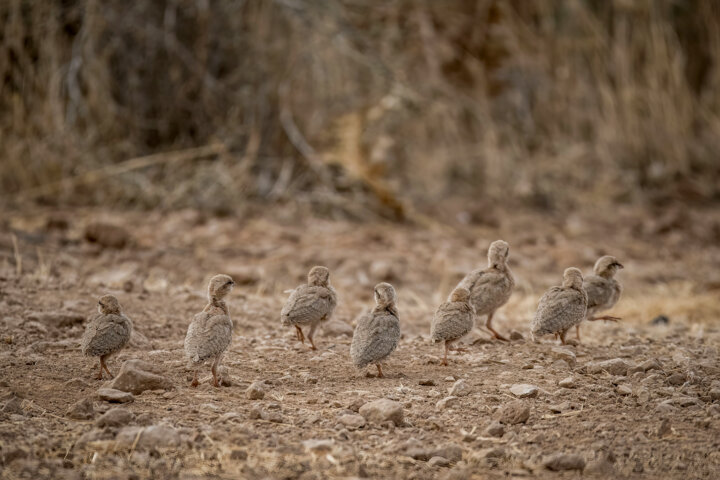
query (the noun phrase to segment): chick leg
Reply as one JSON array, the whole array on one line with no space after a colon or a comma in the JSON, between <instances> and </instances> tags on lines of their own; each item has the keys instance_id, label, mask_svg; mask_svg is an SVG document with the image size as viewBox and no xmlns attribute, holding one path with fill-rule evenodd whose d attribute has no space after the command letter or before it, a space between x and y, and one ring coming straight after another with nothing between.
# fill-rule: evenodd
<instances>
[{"instance_id":1,"label":"chick leg","mask_svg":"<svg viewBox=\"0 0 720 480\"><path fill-rule=\"evenodd\" d=\"M99 370L98 374L95 378L98 380L102 380L103 369L102 365L102 361L100 361L99 366Z\"/></svg>"},{"instance_id":2,"label":"chick leg","mask_svg":"<svg viewBox=\"0 0 720 480\"><path fill-rule=\"evenodd\" d=\"M579 328L580 324L576 325L576 337L578 341L580 341L580 337Z\"/></svg>"},{"instance_id":3,"label":"chick leg","mask_svg":"<svg viewBox=\"0 0 720 480\"><path fill-rule=\"evenodd\" d=\"M376 364L376 365L378 372L378 378L384 378L383 372L382 371L380 363Z\"/></svg>"},{"instance_id":4,"label":"chick leg","mask_svg":"<svg viewBox=\"0 0 720 480\"><path fill-rule=\"evenodd\" d=\"M486 322L486 328L493 334L494 338L504 341L508 341L507 338L506 338L499 334L496 330L492 328L491 323L494 312L491 312L488 316Z\"/></svg>"},{"instance_id":5,"label":"chick leg","mask_svg":"<svg viewBox=\"0 0 720 480\"><path fill-rule=\"evenodd\" d=\"M313 323L311 326L309 331L307 337L310 342L311 346L311 350L317 350L316 346L315 346L313 338L315 330L317 327L317 323Z\"/></svg>"},{"instance_id":6,"label":"chick leg","mask_svg":"<svg viewBox=\"0 0 720 480\"><path fill-rule=\"evenodd\" d=\"M448 361L447 359L449 347L449 342L447 341L445 341L444 348L444 355L441 365L446 366L448 365Z\"/></svg>"},{"instance_id":7,"label":"chick leg","mask_svg":"<svg viewBox=\"0 0 720 480\"><path fill-rule=\"evenodd\" d=\"M567 330L563 330L563 331L559 333L560 340L562 345L564 345L566 344L565 340L565 336L567 332Z\"/></svg>"},{"instance_id":8,"label":"chick leg","mask_svg":"<svg viewBox=\"0 0 720 480\"><path fill-rule=\"evenodd\" d=\"M211 370L213 377L213 386L215 387L219 387L220 385L220 381L219 376L217 372L217 367L219 363L220 357L219 355L215 360L212 365Z\"/></svg>"},{"instance_id":9,"label":"chick leg","mask_svg":"<svg viewBox=\"0 0 720 480\"><path fill-rule=\"evenodd\" d=\"M299 326L295 326L298 340L302 342L304 345L304 335L301 328Z\"/></svg>"},{"instance_id":10,"label":"chick leg","mask_svg":"<svg viewBox=\"0 0 720 480\"><path fill-rule=\"evenodd\" d=\"M109 370L105 362L105 356L101 356L100 359L101 367L107 372L111 379L114 378L114 377L110 371Z\"/></svg>"},{"instance_id":11,"label":"chick leg","mask_svg":"<svg viewBox=\"0 0 720 480\"><path fill-rule=\"evenodd\" d=\"M197 387L199 384L198 377L198 373L197 368L194 372L193 381L192 379L191 386L193 387Z\"/></svg>"}]
</instances>

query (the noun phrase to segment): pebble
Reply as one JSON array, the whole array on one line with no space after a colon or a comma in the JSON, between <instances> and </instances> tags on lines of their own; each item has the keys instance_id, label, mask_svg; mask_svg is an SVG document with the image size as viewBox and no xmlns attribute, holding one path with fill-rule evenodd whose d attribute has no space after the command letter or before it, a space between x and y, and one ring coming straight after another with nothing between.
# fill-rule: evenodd
<instances>
[{"instance_id":1,"label":"pebble","mask_svg":"<svg viewBox=\"0 0 720 480\"><path fill-rule=\"evenodd\" d=\"M669 376L668 376L666 380L668 384L676 386L682 385L684 384L686 380L686 376L684 374L680 373L675 373Z\"/></svg>"},{"instance_id":2,"label":"pebble","mask_svg":"<svg viewBox=\"0 0 720 480\"><path fill-rule=\"evenodd\" d=\"M22 399L16 396L14 396L5 403L0 411L9 414L24 415L24 411L22 407Z\"/></svg>"},{"instance_id":3,"label":"pebble","mask_svg":"<svg viewBox=\"0 0 720 480\"><path fill-rule=\"evenodd\" d=\"M709 394L711 399L714 401L720 400L720 388L714 388L710 390Z\"/></svg>"},{"instance_id":4,"label":"pebble","mask_svg":"<svg viewBox=\"0 0 720 480\"><path fill-rule=\"evenodd\" d=\"M459 397L466 396L470 394L472 389L463 379L459 379L448 390L450 396L454 396Z\"/></svg>"},{"instance_id":5,"label":"pebble","mask_svg":"<svg viewBox=\"0 0 720 480\"><path fill-rule=\"evenodd\" d=\"M432 379L423 379L418 382L419 385L424 386L435 386L436 384L436 382Z\"/></svg>"},{"instance_id":6,"label":"pebble","mask_svg":"<svg viewBox=\"0 0 720 480\"><path fill-rule=\"evenodd\" d=\"M583 457L578 454L557 453L548 457L543 461L543 465L548 469L554 471L576 470L581 471L585 469L585 461Z\"/></svg>"},{"instance_id":7,"label":"pebble","mask_svg":"<svg viewBox=\"0 0 720 480\"><path fill-rule=\"evenodd\" d=\"M515 341L524 340L524 337L522 333L516 330L511 330L509 338L511 341Z\"/></svg>"},{"instance_id":8,"label":"pebble","mask_svg":"<svg viewBox=\"0 0 720 480\"><path fill-rule=\"evenodd\" d=\"M453 376L448 376L443 379L447 382L453 382L457 379Z\"/></svg>"},{"instance_id":9,"label":"pebble","mask_svg":"<svg viewBox=\"0 0 720 480\"><path fill-rule=\"evenodd\" d=\"M134 397L132 393L114 389L106 388L102 388L97 391L98 397L102 400L112 403L129 403L134 401Z\"/></svg>"},{"instance_id":10,"label":"pebble","mask_svg":"<svg viewBox=\"0 0 720 480\"><path fill-rule=\"evenodd\" d=\"M95 413L92 400L88 398L80 400L71 406L66 412L66 416L72 419L81 420L86 420L90 419L94 417Z\"/></svg>"},{"instance_id":11,"label":"pebble","mask_svg":"<svg viewBox=\"0 0 720 480\"><path fill-rule=\"evenodd\" d=\"M573 377L566 377L558 382L558 386L565 388L576 388L577 384L575 378Z\"/></svg>"},{"instance_id":12,"label":"pebble","mask_svg":"<svg viewBox=\"0 0 720 480\"><path fill-rule=\"evenodd\" d=\"M103 222L93 222L88 224L85 228L84 236L87 241L93 243L97 243L103 247L120 249L131 243L131 237L128 231L120 226Z\"/></svg>"},{"instance_id":13,"label":"pebble","mask_svg":"<svg viewBox=\"0 0 720 480\"><path fill-rule=\"evenodd\" d=\"M246 397L251 400L262 400L265 396L265 383L261 381L254 381L246 390Z\"/></svg>"},{"instance_id":14,"label":"pebble","mask_svg":"<svg viewBox=\"0 0 720 480\"><path fill-rule=\"evenodd\" d=\"M123 408L114 408L107 411L96 420L96 426L100 428L107 427L117 427L126 425L130 423L134 420L134 414L128 410Z\"/></svg>"},{"instance_id":15,"label":"pebble","mask_svg":"<svg viewBox=\"0 0 720 480\"><path fill-rule=\"evenodd\" d=\"M148 390L168 390L172 389L172 384L169 379L159 374L157 367L150 363L140 360L132 359L126 361L122 366L120 371L109 386L110 388L126 392L132 393L136 395Z\"/></svg>"},{"instance_id":16,"label":"pebble","mask_svg":"<svg viewBox=\"0 0 720 480\"><path fill-rule=\"evenodd\" d=\"M570 403L568 402L563 402L563 403L555 405L551 405L549 408L552 413L554 413L558 414L571 409Z\"/></svg>"},{"instance_id":17,"label":"pebble","mask_svg":"<svg viewBox=\"0 0 720 480\"><path fill-rule=\"evenodd\" d=\"M443 410L447 408L451 408L452 407L458 403L459 398L455 396L449 396L439 400L436 404L436 409L439 410Z\"/></svg>"},{"instance_id":18,"label":"pebble","mask_svg":"<svg viewBox=\"0 0 720 480\"><path fill-rule=\"evenodd\" d=\"M496 419L500 422L507 425L513 425L527 422L530 415L530 409L526 402L517 400L510 402L500 408L496 414Z\"/></svg>"},{"instance_id":19,"label":"pebble","mask_svg":"<svg viewBox=\"0 0 720 480\"><path fill-rule=\"evenodd\" d=\"M401 404L395 401L384 398L369 402L360 407L359 412L367 421L379 424L389 421L392 421L395 425L400 426L404 424L404 417L403 408Z\"/></svg>"},{"instance_id":20,"label":"pebble","mask_svg":"<svg viewBox=\"0 0 720 480\"><path fill-rule=\"evenodd\" d=\"M621 395L623 395L623 396L632 394L632 388L630 385L626 384L621 384L616 387L616 392Z\"/></svg>"},{"instance_id":21,"label":"pebble","mask_svg":"<svg viewBox=\"0 0 720 480\"><path fill-rule=\"evenodd\" d=\"M509 388L512 394L519 398L531 398L537 396L538 392L538 387L528 384L514 384Z\"/></svg>"},{"instance_id":22,"label":"pebble","mask_svg":"<svg viewBox=\"0 0 720 480\"><path fill-rule=\"evenodd\" d=\"M335 442L331 439L311 439L309 440L303 441L303 445L307 451L312 453L319 454L324 454L329 453L333 449Z\"/></svg>"},{"instance_id":23,"label":"pebble","mask_svg":"<svg viewBox=\"0 0 720 480\"><path fill-rule=\"evenodd\" d=\"M361 415L357 414L346 414L339 417L338 421L345 426L350 429L355 429L362 428L366 423L365 417Z\"/></svg>"},{"instance_id":24,"label":"pebble","mask_svg":"<svg viewBox=\"0 0 720 480\"><path fill-rule=\"evenodd\" d=\"M135 448L139 450L144 449L165 448L176 447L180 445L181 441L178 431L172 427L163 425L153 425L146 427L125 427L119 431L116 440L116 444L122 448L129 448L137 441Z\"/></svg>"},{"instance_id":25,"label":"pebble","mask_svg":"<svg viewBox=\"0 0 720 480\"><path fill-rule=\"evenodd\" d=\"M629 366L625 361L619 358L618 358L596 362L590 362L585 365L585 372L592 374L596 374L606 372L610 373L612 375L626 376L628 372Z\"/></svg>"},{"instance_id":26,"label":"pebble","mask_svg":"<svg viewBox=\"0 0 720 480\"><path fill-rule=\"evenodd\" d=\"M554 358L562 360L566 362L569 366L574 367L577 361L576 355L571 349L564 347L556 347L551 348L551 354Z\"/></svg>"},{"instance_id":27,"label":"pebble","mask_svg":"<svg viewBox=\"0 0 720 480\"><path fill-rule=\"evenodd\" d=\"M435 456L431 458L427 462L429 466L447 467L451 465L451 462L447 459L443 457L439 456Z\"/></svg>"},{"instance_id":28,"label":"pebble","mask_svg":"<svg viewBox=\"0 0 720 480\"><path fill-rule=\"evenodd\" d=\"M485 436L501 438L505 433L505 429L502 423L496 421L492 421L486 428L484 431Z\"/></svg>"},{"instance_id":29,"label":"pebble","mask_svg":"<svg viewBox=\"0 0 720 480\"><path fill-rule=\"evenodd\" d=\"M231 451L230 455L230 459L233 460L246 460L248 456L247 452L244 450L239 449L235 449Z\"/></svg>"}]
</instances>

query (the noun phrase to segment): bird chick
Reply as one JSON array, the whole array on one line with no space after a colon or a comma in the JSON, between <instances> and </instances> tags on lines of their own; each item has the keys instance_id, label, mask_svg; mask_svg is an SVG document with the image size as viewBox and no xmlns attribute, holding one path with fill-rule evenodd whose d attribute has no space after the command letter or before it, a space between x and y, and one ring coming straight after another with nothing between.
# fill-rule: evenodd
<instances>
[{"instance_id":1,"label":"bird chick","mask_svg":"<svg viewBox=\"0 0 720 480\"><path fill-rule=\"evenodd\" d=\"M581 271L577 268L571 267L564 270L562 286L551 287L540 299L532 324L532 336L534 341L537 336L548 334L558 334L562 344L565 344L565 335L568 329L580 323L585 317L587 310L588 298L583 286L583 279Z\"/></svg>"},{"instance_id":2,"label":"bird chick","mask_svg":"<svg viewBox=\"0 0 720 480\"><path fill-rule=\"evenodd\" d=\"M213 276L208 285L208 303L202 311L195 315L188 328L184 343L185 354L188 359L189 366L195 371L191 385L195 388L198 384L198 370L201 364L208 360L213 360L211 370L213 377L213 385L219 388L220 380L217 370L223 354L230 344L232 339L233 324L224 298L231 292L235 284L231 277L223 274Z\"/></svg>"},{"instance_id":3,"label":"bird chick","mask_svg":"<svg viewBox=\"0 0 720 480\"><path fill-rule=\"evenodd\" d=\"M607 255L598 259L594 266L593 274L589 275L584 278L584 285L588 298L588 303L586 320L591 321L604 320L617 322L620 318L607 315L595 318L595 314L612 308L618 301L622 293L622 286L614 277L617 271L624 268L615 257ZM576 325L576 338L580 340L579 328L581 324Z\"/></svg>"},{"instance_id":4,"label":"bird chick","mask_svg":"<svg viewBox=\"0 0 720 480\"><path fill-rule=\"evenodd\" d=\"M312 350L316 350L313 338L317 326L330 318L337 304L337 295L334 289L329 283L329 269L323 266L315 266L309 271L307 284L298 286L290 295L281 312L281 322L283 326L295 326L298 340L304 344L304 335L301 327L306 325L310 327L307 336Z\"/></svg>"},{"instance_id":5,"label":"bird chick","mask_svg":"<svg viewBox=\"0 0 720 480\"><path fill-rule=\"evenodd\" d=\"M133 327L132 321L122 313L120 305L116 297L109 295L103 295L98 302L98 314L88 323L81 341L81 348L83 355L99 357L99 370L97 379L102 381L103 369L113 379L113 375L109 370L105 362L108 357L124 348L130 340Z\"/></svg>"},{"instance_id":6,"label":"bird chick","mask_svg":"<svg viewBox=\"0 0 720 480\"><path fill-rule=\"evenodd\" d=\"M515 284L512 274L507 264L509 253L509 244L502 240L497 240L491 244L488 250L488 267L484 269L478 269L471 272L457 285L470 291L470 304L474 307L476 316L488 315L485 326L498 340L508 341L493 328L491 323L495 311L507 302L511 295Z\"/></svg>"},{"instance_id":7,"label":"bird chick","mask_svg":"<svg viewBox=\"0 0 720 480\"><path fill-rule=\"evenodd\" d=\"M458 340L470 332L473 328L475 311L471 304L469 303L470 293L466 288L458 287L450 294L448 301L441 304L438 308L433 318L431 329L431 337L433 342L444 342L445 350L442 365L447 365L447 356L451 343Z\"/></svg>"},{"instance_id":8,"label":"bird chick","mask_svg":"<svg viewBox=\"0 0 720 480\"><path fill-rule=\"evenodd\" d=\"M376 305L372 311L360 318L353 335L350 352L353 363L358 368L363 368L372 363L376 365L378 372L378 377L383 378L381 362L387 358L397 347L400 337L400 327L397 306L397 297L394 289L390 284L382 282L375 286L374 293Z\"/></svg>"}]
</instances>

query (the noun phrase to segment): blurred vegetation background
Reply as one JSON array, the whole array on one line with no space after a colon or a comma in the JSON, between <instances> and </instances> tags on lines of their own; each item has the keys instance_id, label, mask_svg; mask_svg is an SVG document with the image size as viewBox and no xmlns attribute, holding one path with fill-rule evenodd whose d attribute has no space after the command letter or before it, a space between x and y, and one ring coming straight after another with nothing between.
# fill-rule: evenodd
<instances>
[{"instance_id":1,"label":"blurred vegetation background","mask_svg":"<svg viewBox=\"0 0 720 480\"><path fill-rule=\"evenodd\" d=\"M0 17L0 188L9 203L91 204L140 208L196 207L226 214L248 202L296 202L317 211L404 218L408 210L429 211L446 199L488 204L508 203L562 211L584 204L710 202L720 200L720 4L711 0L550 0L546 1L448 0L339 0L161 0L141 3L122 0L1 0Z\"/></svg>"}]
</instances>

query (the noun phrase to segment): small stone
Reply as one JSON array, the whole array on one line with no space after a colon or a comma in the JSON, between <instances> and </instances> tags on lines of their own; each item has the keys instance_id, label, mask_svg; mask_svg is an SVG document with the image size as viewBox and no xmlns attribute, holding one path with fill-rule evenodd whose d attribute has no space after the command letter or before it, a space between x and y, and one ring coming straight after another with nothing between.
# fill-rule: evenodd
<instances>
[{"instance_id":1,"label":"small stone","mask_svg":"<svg viewBox=\"0 0 720 480\"><path fill-rule=\"evenodd\" d=\"M111 383L109 387L114 389L132 393L136 395L141 393L146 390L168 390L172 389L172 383L165 377L160 375L156 366L150 363L141 360L133 359L125 361L120 371Z\"/></svg>"},{"instance_id":2,"label":"small stone","mask_svg":"<svg viewBox=\"0 0 720 480\"><path fill-rule=\"evenodd\" d=\"M361 415L357 414L346 414L339 417L338 421L349 429L356 429L361 428L365 426L366 422L365 418Z\"/></svg>"},{"instance_id":3,"label":"small stone","mask_svg":"<svg viewBox=\"0 0 720 480\"><path fill-rule=\"evenodd\" d=\"M439 400L436 404L436 409L439 410L443 410L452 407L458 403L459 398L455 396L449 396Z\"/></svg>"},{"instance_id":4,"label":"small stone","mask_svg":"<svg viewBox=\"0 0 720 480\"><path fill-rule=\"evenodd\" d=\"M491 437L495 437L500 438L505 434L505 429L503 424L497 421L492 421L486 428L484 431L484 435Z\"/></svg>"},{"instance_id":5,"label":"small stone","mask_svg":"<svg viewBox=\"0 0 720 480\"><path fill-rule=\"evenodd\" d=\"M521 369L525 370L534 369L534 364L530 363L526 363L521 366Z\"/></svg>"},{"instance_id":6,"label":"small stone","mask_svg":"<svg viewBox=\"0 0 720 480\"><path fill-rule=\"evenodd\" d=\"M511 341L515 341L524 340L524 337L522 333L516 330L512 330L509 337Z\"/></svg>"},{"instance_id":7,"label":"small stone","mask_svg":"<svg viewBox=\"0 0 720 480\"><path fill-rule=\"evenodd\" d=\"M616 387L616 392L621 395L623 395L623 396L632 394L632 388L630 385L626 384L621 384Z\"/></svg>"},{"instance_id":8,"label":"small stone","mask_svg":"<svg viewBox=\"0 0 720 480\"><path fill-rule=\"evenodd\" d=\"M436 384L436 382L432 379L423 379L419 381L418 384L422 386L435 386Z\"/></svg>"},{"instance_id":9,"label":"small stone","mask_svg":"<svg viewBox=\"0 0 720 480\"><path fill-rule=\"evenodd\" d=\"M404 417L403 408L401 404L395 401L383 398L364 404L359 410L359 412L367 421L379 424L389 421L392 421L396 426L400 426L404 424Z\"/></svg>"},{"instance_id":10,"label":"small stone","mask_svg":"<svg viewBox=\"0 0 720 480\"><path fill-rule=\"evenodd\" d=\"M642 363L637 367L639 367L645 372L656 369L657 370L662 370L662 366L660 362L655 358L651 358Z\"/></svg>"},{"instance_id":11,"label":"small stone","mask_svg":"<svg viewBox=\"0 0 720 480\"><path fill-rule=\"evenodd\" d=\"M128 448L133 446L137 440L136 449L141 450L145 449L149 450L159 448L169 448L179 446L181 442L180 435L177 430L171 427L163 425L152 425L147 427L124 427L118 433L116 439L116 444L123 448Z\"/></svg>"},{"instance_id":12,"label":"small stone","mask_svg":"<svg viewBox=\"0 0 720 480\"><path fill-rule=\"evenodd\" d=\"M128 231L122 227L104 222L94 222L86 225L84 235L86 240L90 242L99 244L103 247L121 249L130 243L131 237Z\"/></svg>"},{"instance_id":13,"label":"small stone","mask_svg":"<svg viewBox=\"0 0 720 480\"><path fill-rule=\"evenodd\" d=\"M1 411L8 414L24 415L24 411L22 407L22 399L16 396L11 397L3 406Z\"/></svg>"},{"instance_id":14,"label":"small stone","mask_svg":"<svg viewBox=\"0 0 720 480\"><path fill-rule=\"evenodd\" d=\"M260 381L254 381L246 390L246 397L251 400L260 400L264 398L265 394L265 386L264 382Z\"/></svg>"},{"instance_id":15,"label":"small stone","mask_svg":"<svg viewBox=\"0 0 720 480\"><path fill-rule=\"evenodd\" d=\"M335 443L333 439L312 439L303 441L303 445L307 451L312 453L319 454L326 454L332 451Z\"/></svg>"},{"instance_id":16,"label":"small stone","mask_svg":"<svg viewBox=\"0 0 720 480\"><path fill-rule=\"evenodd\" d=\"M651 396L649 391L648 389L644 387L640 387L635 391L635 395L637 398L638 402L642 403L646 403L650 400Z\"/></svg>"},{"instance_id":17,"label":"small stone","mask_svg":"<svg viewBox=\"0 0 720 480\"><path fill-rule=\"evenodd\" d=\"M439 456L435 456L431 458L427 462L429 466L446 467L450 466L451 462L447 459L443 457Z\"/></svg>"},{"instance_id":18,"label":"small stone","mask_svg":"<svg viewBox=\"0 0 720 480\"><path fill-rule=\"evenodd\" d=\"M555 405L551 405L549 408L551 412L557 414L570 410L571 407L569 402L563 402L563 403Z\"/></svg>"},{"instance_id":19,"label":"small stone","mask_svg":"<svg viewBox=\"0 0 720 480\"><path fill-rule=\"evenodd\" d=\"M585 461L583 457L577 454L558 453L548 457L543 461L543 465L548 469L554 471L576 470L581 471L585 469Z\"/></svg>"},{"instance_id":20,"label":"small stone","mask_svg":"<svg viewBox=\"0 0 720 480\"><path fill-rule=\"evenodd\" d=\"M449 382L455 382L456 378L453 376L451 375L444 378L444 381Z\"/></svg>"},{"instance_id":21,"label":"small stone","mask_svg":"<svg viewBox=\"0 0 720 480\"><path fill-rule=\"evenodd\" d=\"M98 397L102 400L112 403L129 403L134 401L134 397L132 393L114 389L106 388L102 388L97 391Z\"/></svg>"},{"instance_id":22,"label":"small stone","mask_svg":"<svg viewBox=\"0 0 720 480\"><path fill-rule=\"evenodd\" d=\"M611 375L626 376L628 372L629 366L624 360L617 358L598 362L590 362L585 365L585 372L592 374L596 374L606 372L610 373Z\"/></svg>"},{"instance_id":23,"label":"small stone","mask_svg":"<svg viewBox=\"0 0 720 480\"><path fill-rule=\"evenodd\" d=\"M502 423L508 425L513 425L522 423L526 423L530 415L530 408L524 401L512 401L500 408L496 414L496 419Z\"/></svg>"},{"instance_id":24,"label":"small stone","mask_svg":"<svg viewBox=\"0 0 720 480\"><path fill-rule=\"evenodd\" d=\"M92 400L88 398L80 400L71 406L66 413L66 416L73 419L80 420L86 420L90 419L94 417L95 413Z\"/></svg>"},{"instance_id":25,"label":"small stone","mask_svg":"<svg viewBox=\"0 0 720 480\"><path fill-rule=\"evenodd\" d=\"M463 449L460 445L453 443L447 443L439 446L432 452L432 456L442 457L446 459L451 463L455 463L461 460L463 453Z\"/></svg>"},{"instance_id":26,"label":"small stone","mask_svg":"<svg viewBox=\"0 0 720 480\"><path fill-rule=\"evenodd\" d=\"M710 390L709 394L712 401L715 401L720 400L720 388L714 388Z\"/></svg>"},{"instance_id":27,"label":"small stone","mask_svg":"<svg viewBox=\"0 0 720 480\"><path fill-rule=\"evenodd\" d=\"M554 347L551 349L551 353L554 358L562 360L566 362L570 367L574 367L577 361L576 359L576 355L571 349L562 347Z\"/></svg>"},{"instance_id":28,"label":"small stone","mask_svg":"<svg viewBox=\"0 0 720 480\"><path fill-rule=\"evenodd\" d=\"M509 388L512 394L519 398L531 398L537 396L538 392L538 387L528 384L514 384Z\"/></svg>"},{"instance_id":29,"label":"small stone","mask_svg":"<svg viewBox=\"0 0 720 480\"><path fill-rule=\"evenodd\" d=\"M684 384L686 380L686 376L684 374L680 373L675 373L671 375L670 375L666 380L668 384L676 386L679 386Z\"/></svg>"},{"instance_id":30,"label":"small stone","mask_svg":"<svg viewBox=\"0 0 720 480\"><path fill-rule=\"evenodd\" d=\"M573 377L566 377L558 382L558 386L565 388L576 388L577 384L575 378Z\"/></svg>"},{"instance_id":31,"label":"small stone","mask_svg":"<svg viewBox=\"0 0 720 480\"><path fill-rule=\"evenodd\" d=\"M261 418L272 423L285 423L285 419L281 413L277 411L261 411Z\"/></svg>"},{"instance_id":32,"label":"small stone","mask_svg":"<svg viewBox=\"0 0 720 480\"><path fill-rule=\"evenodd\" d=\"M322 332L323 336L330 337L343 337L341 336L351 337L353 336L354 330L352 326L341 320L334 319L327 322L322 325Z\"/></svg>"},{"instance_id":33,"label":"small stone","mask_svg":"<svg viewBox=\"0 0 720 480\"><path fill-rule=\"evenodd\" d=\"M672 430L671 425L669 419L665 418L664 418L659 426L657 430L657 436L662 437L667 435L671 433Z\"/></svg>"},{"instance_id":34,"label":"small stone","mask_svg":"<svg viewBox=\"0 0 720 480\"><path fill-rule=\"evenodd\" d=\"M452 396L460 397L469 395L471 392L471 387L462 379L455 381L454 385L448 389L449 395Z\"/></svg>"},{"instance_id":35,"label":"small stone","mask_svg":"<svg viewBox=\"0 0 720 480\"><path fill-rule=\"evenodd\" d=\"M670 321L669 317L665 315L657 315L651 322L651 324L655 326L666 325L668 325Z\"/></svg>"},{"instance_id":36,"label":"small stone","mask_svg":"<svg viewBox=\"0 0 720 480\"><path fill-rule=\"evenodd\" d=\"M123 408L114 408L107 411L96 420L96 426L100 428L107 427L117 427L126 425L134 420L134 414L128 410Z\"/></svg>"},{"instance_id":37,"label":"small stone","mask_svg":"<svg viewBox=\"0 0 720 480\"><path fill-rule=\"evenodd\" d=\"M248 456L247 452L245 450L235 449L231 451L230 455L230 459L233 460L246 460Z\"/></svg>"}]
</instances>

